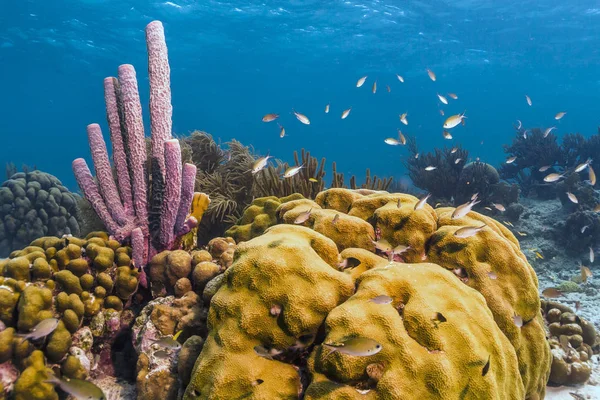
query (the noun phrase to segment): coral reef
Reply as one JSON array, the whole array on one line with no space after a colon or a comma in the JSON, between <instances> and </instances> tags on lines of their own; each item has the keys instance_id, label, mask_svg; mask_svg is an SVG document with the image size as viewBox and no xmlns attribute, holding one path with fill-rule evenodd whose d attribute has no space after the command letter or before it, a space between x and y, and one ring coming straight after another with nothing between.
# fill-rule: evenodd
<instances>
[{"instance_id":1,"label":"coral reef","mask_svg":"<svg viewBox=\"0 0 600 400\"><path fill-rule=\"evenodd\" d=\"M578 317L572 309L560 303L552 301L542 301L541 305L545 319L549 325L548 329L550 334L549 342L551 347L552 359L552 367L549 382L556 385L572 385L584 383L589 379L592 371L591 358L593 354L592 348L596 343L596 331L592 324Z\"/></svg>"},{"instance_id":2,"label":"coral reef","mask_svg":"<svg viewBox=\"0 0 600 400\"><path fill-rule=\"evenodd\" d=\"M139 273L132 265L130 247L124 247L104 233L94 233L85 239L48 237L43 237L32 242L29 246L11 253L10 257L0 262L0 319L7 328L0 333L0 342L4 348L2 361L23 372L14 383L16 397L21 387L32 390L32 385L39 385L43 376L27 372L41 369L46 364L55 367L62 375L80 378L97 374L116 374L111 358L113 347L119 335L131 325L134 308L124 309L124 304L129 303L137 285ZM16 332L27 332L43 319L54 317L60 318L59 326L46 339L36 342L22 342L14 336ZM51 384L46 392L40 399L49 399L56 395ZM29 381L31 374L36 375L37 383Z\"/></svg>"},{"instance_id":3,"label":"coral reef","mask_svg":"<svg viewBox=\"0 0 600 400\"><path fill-rule=\"evenodd\" d=\"M94 181L85 160L80 158L73 161L73 170L81 189L108 230L118 241L132 243L134 265L141 270L141 284L146 285L143 267L156 251L177 247L177 237L189 232L198 222L194 217L188 217L193 194L196 168L193 164L182 165L180 144L176 139L171 139L171 108L170 74L163 28L159 21L153 21L146 27L150 88L151 155L151 175L149 180L145 166L147 162L143 123L135 69L132 65L120 65L118 78L108 77L104 81L106 108L117 180L113 176L105 144L99 124L90 124L87 129L89 142L98 182ZM151 191L148 197L148 179Z\"/></svg>"},{"instance_id":4,"label":"coral reef","mask_svg":"<svg viewBox=\"0 0 600 400\"><path fill-rule=\"evenodd\" d=\"M305 198L300 194L294 194L288 197L278 198L274 196L258 198L253 201L244 211L244 213L237 223L224 233L225 235L231 237L237 242L249 240L264 233L267 228L277 223L277 218L276 211L280 205L289 201Z\"/></svg>"},{"instance_id":5,"label":"coral reef","mask_svg":"<svg viewBox=\"0 0 600 400\"><path fill-rule=\"evenodd\" d=\"M54 176L37 170L29 172L19 172L12 175L0 188L0 257L6 257L11 251L25 246L35 239L44 236L80 235L80 226L77 207L78 197L72 193Z\"/></svg>"},{"instance_id":6,"label":"coral reef","mask_svg":"<svg viewBox=\"0 0 600 400\"><path fill-rule=\"evenodd\" d=\"M211 135L204 132L195 131L188 137L181 140L189 147L191 154L191 160L197 167L197 174L195 186L196 190L206 193L210 197L211 201L198 227L198 245L205 245L212 237L219 236L240 217L245 207L253 200L253 177L251 170L254 159L249 148L234 140L227 143L227 150L222 149L214 140Z\"/></svg>"},{"instance_id":7,"label":"coral reef","mask_svg":"<svg viewBox=\"0 0 600 400\"><path fill-rule=\"evenodd\" d=\"M533 194L542 199L551 199L558 195L564 197L563 187L558 185L544 182L543 178L551 173L560 172L567 174L569 179L576 175L583 179L587 179L587 171L583 170L578 173L573 173L574 168L589 159L593 160L589 163L595 169L600 168L600 160L595 159L600 150L600 132L586 139L582 134L567 134L562 137L562 142L559 144L555 135L551 132L546 133L547 129L543 131L539 127L530 130L518 129L511 145L504 145L505 151L508 155L516 157L513 163L502 165L499 170L500 176L504 179L518 183L525 195ZM574 179L569 186L576 184L579 180Z\"/></svg>"},{"instance_id":8,"label":"coral reef","mask_svg":"<svg viewBox=\"0 0 600 400\"><path fill-rule=\"evenodd\" d=\"M419 153L415 138L409 138L407 143L409 151L409 156L404 162L408 174L415 186L428 192L438 201L442 201L449 202L450 198L455 194L462 170L468 159L468 150L458 147L454 153L452 148L435 149L433 153ZM435 172L425 170L427 166L432 166L436 167Z\"/></svg>"},{"instance_id":9,"label":"coral reef","mask_svg":"<svg viewBox=\"0 0 600 400\"><path fill-rule=\"evenodd\" d=\"M331 189L319 194L315 200L299 199L279 204L276 215L281 224L270 227L262 234L240 244L233 264L222 277L212 298L208 318L209 334L197 362L184 399L245 396L294 398L301 394L309 398L360 397L359 391L373 391L373 395L413 398L437 398L454 392L495 398L501 392L511 398L542 398L550 370L550 351L545 339L535 274L520 251L517 240L506 228L492 219L473 212L457 221L449 217L453 209L445 208L434 210L428 205L414 211L418 199L410 195L340 189ZM323 344L365 335L383 345L381 352L369 357L350 357L337 353L327 356ZM391 260L374 246L370 239L385 240L392 246L409 246ZM461 227L482 224L488 227L471 238L461 239L453 234ZM373 296L392 295L392 306L372 303ZM417 379L406 393L395 382ZM452 345L469 336L469 351ZM302 218L304 226L298 226L297 217L312 208L307 218ZM440 379L443 364L443 374L453 374L457 380ZM417 353L425 360L422 367L415 363ZM521 327L514 323L515 314L524 321ZM444 314L443 321L435 321L436 313ZM460 302L453 307L449 299L455 299ZM311 290L302 289L306 282L310 284Z\"/></svg>"}]
</instances>

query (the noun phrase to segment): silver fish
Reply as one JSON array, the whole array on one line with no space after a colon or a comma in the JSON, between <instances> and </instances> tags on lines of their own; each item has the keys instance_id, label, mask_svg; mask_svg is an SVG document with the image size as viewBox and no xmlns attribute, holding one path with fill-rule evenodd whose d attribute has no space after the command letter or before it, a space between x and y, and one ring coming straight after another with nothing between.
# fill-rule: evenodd
<instances>
[{"instance_id":1,"label":"silver fish","mask_svg":"<svg viewBox=\"0 0 600 400\"><path fill-rule=\"evenodd\" d=\"M301 169L305 167L302 165L299 166L293 167L288 168L284 173L283 177L286 178L288 178L292 177L300 172Z\"/></svg>"},{"instance_id":2,"label":"silver fish","mask_svg":"<svg viewBox=\"0 0 600 400\"><path fill-rule=\"evenodd\" d=\"M545 138L550 134L552 130L557 129L555 128L557 127L553 126L549 128L548 128L544 131L543 136Z\"/></svg>"},{"instance_id":3,"label":"silver fish","mask_svg":"<svg viewBox=\"0 0 600 400\"><path fill-rule=\"evenodd\" d=\"M423 208L427 201L431 196L431 194L427 194L426 196L421 199L415 204L414 209L415 211L420 209Z\"/></svg>"},{"instance_id":4,"label":"silver fish","mask_svg":"<svg viewBox=\"0 0 600 400\"><path fill-rule=\"evenodd\" d=\"M57 318L47 318L38 323L29 333L23 334L16 334L15 336L22 338L22 341L27 340L36 340L45 337L49 335L57 328L59 321Z\"/></svg>"},{"instance_id":5,"label":"silver fish","mask_svg":"<svg viewBox=\"0 0 600 400\"><path fill-rule=\"evenodd\" d=\"M475 200L473 200L469 202L461 205L457 207L454 211L451 216L451 219L458 219L463 217L469 213L474 205L478 204L481 201Z\"/></svg>"},{"instance_id":6,"label":"silver fish","mask_svg":"<svg viewBox=\"0 0 600 400\"><path fill-rule=\"evenodd\" d=\"M181 349L181 344L169 336L164 336L154 341L153 344L163 348L173 350L177 350Z\"/></svg>"},{"instance_id":7,"label":"silver fish","mask_svg":"<svg viewBox=\"0 0 600 400\"><path fill-rule=\"evenodd\" d=\"M375 297L370 300L371 301L377 304L388 304L392 303L393 299L390 297L385 295L382 295Z\"/></svg>"},{"instance_id":8,"label":"silver fish","mask_svg":"<svg viewBox=\"0 0 600 400\"><path fill-rule=\"evenodd\" d=\"M544 177L544 181L550 183L558 181L559 179L564 177L566 175L564 174L552 173Z\"/></svg>"},{"instance_id":9,"label":"silver fish","mask_svg":"<svg viewBox=\"0 0 600 400\"><path fill-rule=\"evenodd\" d=\"M433 166L428 166L424 169L427 171L432 171L437 169L437 167Z\"/></svg>"},{"instance_id":10,"label":"silver fish","mask_svg":"<svg viewBox=\"0 0 600 400\"><path fill-rule=\"evenodd\" d=\"M501 204L491 203L493 207L497 209L497 210L502 212L506 211L506 208Z\"/></svg>"},{"instance_id":11,"label":"silver fish","mask_svg":"<svg viewBox=\"0 0 600 400\"><path fill-rule=\"evenodd\" d=\"M259 356L270 360L273 360L273 356L277 356L283 352L283 350L271 349L267 349L266 347L259 345L258 345L254 347L254 349L255 353Z\"/></svg>"},{"instance_id":12,"label":"silver fish","mask_svg":"<svg viewBox=\"0 0 600 400\"><path fill-rule=\"evenodd\" d=\"M293 113L300 122L306 125L310 125L310 121L308 117L306 115L299 113L294 110L292 110Z\"/></svg>"},{"instance_id":13,"label":"silver fish","mask_svg":"<svg viewBox=\"0 0 600 400\"><path fill-rule=\"evenodd\" d=\"M595 255L594 256L594 251L592 247L589 247L589 256L590 264L593 263L594 263Z\"/></svg>"},{"instance_id":14,"label":"silver fish","mask_svg":"<svg viewBox=\"0 0 600 400\"><path fill-rule=\"evenodd\" d=\"M589 227L591 225L585 225L581 228L580 233L582 233L583 234Z\"/></svg>"},{"instance_id":15,"label":"silver fish","mask_svg":"<svg viewBox=\"0 0 600 400\"><path fill-rule=\"evenodd\" d=\"M54 384L60 387L65 392L69 394L78 400L106 400L106 396L100 388L91 382L84 380L72 378L73 379L63 378L59 378L51 374L45 382Z\"/></svg>"},{"instance_id":16,"label":"silver fish","mask_svg":"<svg viewBox=\"0 0 600 400\"><path fill-rule=\"evenodd\" d=\"M334 352L355 356L370 356L376 354L382 350L382 345L372 339L360 337L355 337L353 338L347 339L339 343L323 343L323 347L331 350L327 355L328 355Z\"/></svg>"},{"instance_id":17,"label":"silver fish","mask_svg":"<svg viewBox=\"0 0 600 400\"><path fill-rule=\"evenodd\" d=\"M455 237L462 238L467 238L473 236L486 227L486 223L481 226L471 226L463 227L457 230L454 234Z\"/></svg>"},{"instance_id":18,"label":"silver fish","mask_svg":"<svg viewBox=\"0 0 600 400\"><path fill-rule=\"evenodd\" d=\"M590 165L592 161L592 159L588 158L586 161L586 162L580 164L575 168L575 172L580 172L582 171Z\"/></svg>"},{"instance_id":19,"label":"silver fish","mask_svg":"<svg viewBox=\"0 0 600 400\"><path fill-rule=\"evenodd\" d=\"M265 168L268 164L268 160L274 157L267 155L266 157L258 158L253 165L251 170L252 174L255 174L259 172Z\"/></svg>"},{"instance_id":20,"label":"silver fish","mask_svg":"<svg viewBox=\"0 0 600 400\"><path fill-rule=\"evenodd\" d=\"M312 208L310 208L310 209L305 212L304 212L297 216L298 217L294 220L294 224L302 224L307 221L310 217L312 210Z\"/></svg>"},{"instance_id":21,"label":"silver fish","mask_svg":"<svg viewBox=\"0 0 600 400\"><path fill-rule=\"evenodd\" d=\"M567 196L572 203L578 204L578 200L576 196L572 193L570 192L566 192Z\"/></svg>"}]
</instances>

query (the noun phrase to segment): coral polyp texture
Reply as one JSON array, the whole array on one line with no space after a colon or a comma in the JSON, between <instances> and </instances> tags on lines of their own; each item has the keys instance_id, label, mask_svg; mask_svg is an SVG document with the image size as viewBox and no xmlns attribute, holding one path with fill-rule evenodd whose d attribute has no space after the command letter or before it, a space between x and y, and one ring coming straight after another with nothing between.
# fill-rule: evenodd
<instances>
[{"instance_id":1,"label":"coral polyp texture","mask_svg":"<svg viewBox=\"0 0 600 400\"><path fill-rule=\"evenodd\" d=\"M597 334L593 325L589 322L579 318L573 310L568 307L557 302L549 301L542 301L542 309L547 322L550 335L549 341L552 354L552 368L550 376L550 383L557 385L573 385L587 382L592 372L592 365L591 358L593 354L593 348L597 343Z\"/></svg>"},{"instance_id":2,"label":"coral polyp texture","mask_svg":"<svg viewBox=\"0 0 600 400\"><path fill-rule=\"evenodd\" d=\"M242 396L261 398L358 398L447 399L454 398L543 399L550 371L551 358L540 309L537 279L513 235L495 220L473 212L453 220L451 208L415 207L419 200L407 194L331 189L317 195L315 201L299 199L281 203L275 213L276 225L245 237L211 301L208 319L209 335L198 358L184 399L236 398ZM367 338L382 346L373 354L352 355L352 347L343 352L345 340ZM460 228L485 224L485 228L472 236L455 235ZM377 296L388 296L389 301L373 301ZM372 242L388 244L393 253ZM330 351L338 343L338 351Z\"/></svg>"},{"instance_id":3,"label":"coral polyp texture","mask_svg":"<svg viewBox=\"0 0 600 400\"><path fill-rule=\"evenodd\" d=\"M150 96L151 152L150 158L151 174L149 179L146 169L147 160L142 111L135 70L132 65L121 65L118 69L118 78L109 77L104 80L105 97L116 179L113 175L105 142L99 124L90 124L87 129L89 142L96 173L97 184L94 180L85 160L80 158L73 161L73 169L80 188L106 226L110 234L122 243L129 242L133 249L133 259L137 268L142 268L156 252L179 246L177 238L189 232L198 222L194 217L188 216L193 195L197 167L192 164L182 164L179 141L171 138L172 114L170 83L170 73L163 27L159 21L153 21L146 27L146 38L148 53ZM145 275L142 269L141 284L146 285ZM146 182L151 181L150 191Z\"/></svg>"},{"instance_id":4,"label":"coral polyp texture","mask_svg":"<svg viewBox=\"0 0 600 400\"><path fill-rule=\"evenodd\" d=\"M23 247L39 237L45 236L80 235L77 207L78 197L65 188L55 176L36 170L28 172L19 172L12 175L0 188L0 256L5 257L12 251Z\"/></svg>"},{"instance_id":5,"label":"coral polyp texture","mask_svg":"<svg viewBox=\"0 0 600 400\"><path fill-rule=\"evenodd\" d=\"M132 311L124 309L137 287L140 272L131 265L131 248L122 246L115 240L111 240L106 233L97 232L84 239L48 237L39 238L23 249L12 252L8 258L0 261L0 320L5 328L0 333L0 352L3 369L21 371L11 379L7 374L3 380L5 390L12 391L16 398L29 399L32 394L40 391L40 399L58 398L52 386L44 383L46 376L38 372L46 366L56 368L63 376L81 378L100 373L113 373L111 359L112 344L118 335L131 321ZM45 318L59 318L58 327L45 339L21 341L14 333L27 333ZM96 364L95 371L90 370L92 364ZM94 339L96 343L91 353Z\"/></svg>"}]
</instances>

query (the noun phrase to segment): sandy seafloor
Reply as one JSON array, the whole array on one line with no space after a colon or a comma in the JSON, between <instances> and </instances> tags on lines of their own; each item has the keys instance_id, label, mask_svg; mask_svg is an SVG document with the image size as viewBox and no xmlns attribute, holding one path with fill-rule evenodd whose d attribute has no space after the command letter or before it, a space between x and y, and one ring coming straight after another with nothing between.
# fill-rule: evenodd
<instances>
[{"instance_id":1,"label":"sandy seafloor","mask_svg":"<svg viewBox=\"0 0 600 400\"><path fill-rule=\"evenodd\" d=\"M558 286L562 282L580 274L580 262L589 267L594 275L585 283L580 285L581 291L577 292L566 293L556 300L575 309L575 302L580 300L581 306L578 315L593 323L598 331L600 328L600 248L595 249L597 253L595 263L589 264L589 249L576 256L566 255L564 249L565 243L559 243L555 240L548 237L547 231L552 230L557 221L566 219L567 215L558 199L541 201L527 198L523 198L519 201L525 208L520 220L514 223L514 228L508 227L520 241L522 250L537 273L539 284L540 295L545 288ZM600 400L600 357L596 355L592 358L593 364L593 373L587 385L575 387L548 387L546 398L551 400L566 399L574 399L570 392L579 394L587 399ZM545 259L540 259L536 257L535 251L539 252ZM521 236L516 232L523 232L528 236ZM496 219L503 220L498 215Z\"/></svg>"}]
</instances>

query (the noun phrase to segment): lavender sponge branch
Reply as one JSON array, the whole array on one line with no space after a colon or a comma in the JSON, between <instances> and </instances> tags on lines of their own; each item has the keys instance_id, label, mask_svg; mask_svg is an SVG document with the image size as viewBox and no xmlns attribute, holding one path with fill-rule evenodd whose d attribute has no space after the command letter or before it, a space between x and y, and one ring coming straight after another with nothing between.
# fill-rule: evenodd
<instances>
[{"instance_id":1,"label":"lavender sponge branch","mask_svg":"<svg viewBox=\"0 0 600 400\"><path fill-rule=\"evenodd\" d=\"M186 163L182 168L181 151L178 141L171 139L172 115L169 69L163 26L160 22L154 21L148 25L146 32L151 96L150 100L153 177L162 178L161 193L152 193L160 202L158 221L151 232L149 219L147 159L142 111L135 68L127 63L118 67L118 78L109 77L104 80L104 86L107 117L110 130L116 179L112 174L106 145L99 124L88 125L88 137L98 183L95 182L85 160L78 158L73 163L73 169L80 188L113 237L121 242L129 242L132 247L133 265L141 270L139 283L145 286L147 282L143 268L151 257L159 251L171 249L180 245L179 236L187 233L199 223L195 218L189 215L193 195L196 167ZM151 236L160 239L151 243Z\"/></svg>"}]
</instances>

